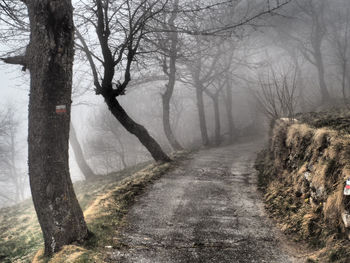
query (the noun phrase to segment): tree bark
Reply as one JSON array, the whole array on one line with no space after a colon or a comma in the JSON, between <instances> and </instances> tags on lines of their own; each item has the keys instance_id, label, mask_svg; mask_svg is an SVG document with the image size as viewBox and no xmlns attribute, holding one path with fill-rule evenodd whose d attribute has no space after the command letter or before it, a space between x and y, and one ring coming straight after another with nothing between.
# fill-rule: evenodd
<instances>
[{"instance_id":1,"label":"tree bark","mask_svg":"<svg viewBox=\"0 0 350 263\"><path fill-rule=\"evenodd\" d=\"M209 144L209 140L208 136L206 120L205 113L204 104L203 89L199 83L197 83L195 89L196 87L196 92L197 106L199 119L201 136L203 145L206 146L210 145Z\"/></svg>"},{"instance_id":2,"label":"tree bark","mask_svg":"<svg viewBox=\"0 0 350 263\"><path fill-rule=\"evenodd\" d=\"M137 123L127 114L118 101L114 96L108 97L105 93L104 95L105 101L109 109L113 115L122 125L127 131L134 135L138 138L142 145L144 145L151 155L156 161L165 162L170 162L171 160L163 151L158 143L151 137L146 129L141 125Z\"/></svg>"},{"instance_id":3,"label":"tree bark","mask_svg":"<svg viewBox=\"0 0 350 263\"><path fill-rule=\"evenodd\" d=\"M86 180L90 180L94 178L96 178L96 176L86 161L85 157L84 156L83 151L79 142L77 136L75 129L72 122L70 124L70 134L69 138L70 144L74 153L75 157L77 163L79 168L83 174Z\"/></svg>"},{"instance_id":4,"label":"tree bark","mask_svg":"<svg viewBox=\"0 0 350 263\"><path fill-rule=\"evenodd\" d=\"M29 173L32 196L39 222L43 232L45 247L45 255L49 256L58 251L65 245L86 239L88 235L88 230L80 207L74 192L69 172L68 153L72 81L72 69L74 54L74 30L72 13L73 9L70 0L55 1L51 0L27 0L26 4L28 9L31 29L30 42L26 54L26 64L30 71L29 128L28 143Z\"/></svg>"}]
</instances>

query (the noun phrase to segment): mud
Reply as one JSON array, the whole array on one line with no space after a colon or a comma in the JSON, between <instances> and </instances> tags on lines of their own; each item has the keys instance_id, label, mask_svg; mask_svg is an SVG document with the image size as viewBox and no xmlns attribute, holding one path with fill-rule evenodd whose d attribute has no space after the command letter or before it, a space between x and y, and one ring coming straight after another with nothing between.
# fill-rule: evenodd
<instances>
[{"instance_id":1,"label":"mud","mask_svg":"<svg viewBox=\"0 0 350 263\"><path fill-rule=\"evenodd\" d=\"M302 262L300 258L294 257L288 253L288 246L279 238L280 234L266 215L256 185L256 175L253 165L256 153L262 146L256 143L243 143L232 146L201 151L193 155L178 168L168 173L155 183L147 188L144 194L139 197L127 217L127 224L120 237L120 248L109 250L106 261L111 262L167 263L180 262L196 263L223 262Z\"/></svg>"}]
</instances>

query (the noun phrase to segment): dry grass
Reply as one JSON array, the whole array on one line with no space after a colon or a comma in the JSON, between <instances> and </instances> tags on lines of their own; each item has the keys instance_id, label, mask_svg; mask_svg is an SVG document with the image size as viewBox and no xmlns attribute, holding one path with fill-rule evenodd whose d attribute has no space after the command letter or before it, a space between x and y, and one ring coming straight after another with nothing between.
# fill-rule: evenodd
<instances>
[{"instance_id":1,"label":"dry grass","mask_svg":"<svg viewBox=\"0 0 350 263\"><path fill-rule=\"evenodd\" d=\"M83 209L89 229L94 233L94 236L84 244L80 246L76 245L66 246L51 259L43 257L42 253L43 241L41 235L41 231L31 201L27 201L21 205L0 210L0 262L12 263L15 262L32 262L33 257L35 263L95 262L103 262L106 252L105 246L118 246L118 230L123 224L124 217L131 205L133 204L135 196L139 195L147 185L173 167L177 166L177 161L185 157L187 153L184 152L171 156L176 160L170 164L142 164L125 170L120 172L96 178L96 180L87 182L79 182L74 185L79 202Z\"/></svg>"},{"instance_id":2,"label":"dry grass","mask_svg":"<svg viewBox=\"0 0 350 263\"><path fill-rule=\"evenodd\" d=\"M44 250L42 249L37 252L33 259L32 263L50 262L51 263L102 263L103 261L91 251L88 250L82 247L73 245L69 245L71 246L65 246L61 251L57 253L49 260L44 257Z\"/></svg>"},{"instance_id":3,"label":"dry grass","mask_svg":"<svg viewBox=\"0 0 350 263\"><path fill-rule=\"evenodd\" d=\"M257 167L260 171L259 182L264 182L265 196L266 206L269 212L277 219L282 230L287 233L292 235L294 239L308 241L312 247L319 248L318 259L322 262L350 262L344 260L350 253L343 249L350 244L347 238L349 230L345 229L341 216L342 212L350 207L346 207L343 192L345 181L350 175L350 135L342 132L333 130L328 126L322 126L317 129L304 123L298 123L292 124L278 121L273 130L270 151L263 156L261 154Z\"/></svg>"},{"instance_id":4,"label":"dry grass","mask_svg":"<svg viewBox=\"0 0 350 263\"><path fill-rule=\"evenodd\" d=\"M330 224L336 225L340 225L341 223L341 214L344 210L343 203L343 185L339 185L336 191L331 194L327 199L324 205L324 207L323 211L324 217L328 222Z\"/></svg>"},{"instance_id":5,"label":"dry grass","mask_svg":"<svg viewBox=\"0 0 350 263\"><path fill-rule=\"evenodd\" d=\"M139 195L148 184L160 176L171 168L171 164L167 163L159 165L152 164L128 177L121 181L115 186L107 192L102 195L98 196L84 212L85 218L89 228L94 233L94 237L82 246L66 246L57 254L53 258L49 259L41 256L41 251L36 257L36 263L54 263L77 262L103 262L106 255L106 247L118 247L118 229L124 225L124 217L134 200L135 196Z\"/></svg>"}]
</instances>

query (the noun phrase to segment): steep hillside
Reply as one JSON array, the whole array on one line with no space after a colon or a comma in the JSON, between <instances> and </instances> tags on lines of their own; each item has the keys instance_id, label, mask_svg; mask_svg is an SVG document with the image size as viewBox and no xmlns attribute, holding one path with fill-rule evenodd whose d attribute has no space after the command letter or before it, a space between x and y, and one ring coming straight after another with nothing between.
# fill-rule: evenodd
<instances>
[{"instance_id":1,"label":"steep hillside","mask_svg":"<svg viewBox=\"0 0 350 263\"><path fill-rule=\"evenodd\" d=\"M276 218L281 229L297 241L306 241L318 251L310 257L309 262L350 262L349 240L350 214L350 197L344 195L344 189L346 185L346 181L350 176L350 136L348 132L350 126L345 114L341 115L332 113L316 113L298 116L298 121L291 121L283 119L277 121L273 129L268 149L261 153L257 160L256 167L259 172L259 187L264 191L267 210Z\"/></svg>"},{"instance_id":2,"label":"steep hillside","mask_svg":"<svg viewBox=\"0 0 350 263\"><path fill-rule=\"evenodd\" d=\"M171 156L176 160L170 164L152 164L146 163L115 173L99 177L92 181L86 182L79 182L74 185L80 205L82 206L87 223L93 235L87 243L82 245L75 244L68 246L49 261L42 256L42 252L43 242L40 229L31 200L28 200L16 206L0 209L0 262L41 262L49 262L53 263L64 262L102 262L105 255L105 249L116 245L118 241L117 236L118 227L122 225L124 216L133 202L135 197L142 192L143 188L148 184L176 165L178 160L183 157L186 153L179 153Z\"/></svg>"}]
</instances>

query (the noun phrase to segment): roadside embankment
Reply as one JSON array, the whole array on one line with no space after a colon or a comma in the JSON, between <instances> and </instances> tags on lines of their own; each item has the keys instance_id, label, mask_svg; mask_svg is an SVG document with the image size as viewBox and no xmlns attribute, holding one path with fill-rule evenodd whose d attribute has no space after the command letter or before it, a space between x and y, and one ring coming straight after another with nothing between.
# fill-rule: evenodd
<instances>
[{"instance_id":1,"label":"roadside embankment","mask_svg":"<svg viewBox=\"0 0 350 263\"><path fill-rule=\"evenodd\" d=\"M350 244L349 239L350 235L350 196L345 195L346 181L350 176L350 136L348 132L349 123L343 118L333 118L331 121L328 115L319 114L317 119L299 116L302 121L281 119L276 122L271 133L268 149L260 153L255 166L259 172L259 187L264 193L266 208L277 221L282 231L291 236L296 241L306 241L312 248L316 249L316 253L310 257L308 262L350 262ZM341 125L337 125L337 120L341 120ZM313 123L307 121L313 119Z\"/></svg>"}]
</instances>

